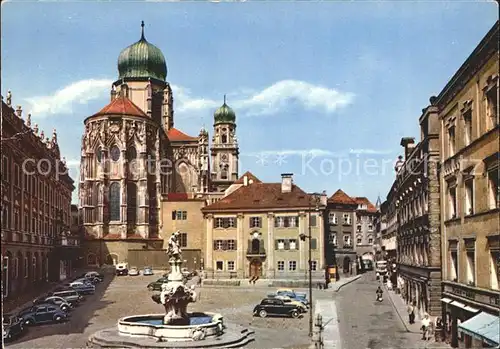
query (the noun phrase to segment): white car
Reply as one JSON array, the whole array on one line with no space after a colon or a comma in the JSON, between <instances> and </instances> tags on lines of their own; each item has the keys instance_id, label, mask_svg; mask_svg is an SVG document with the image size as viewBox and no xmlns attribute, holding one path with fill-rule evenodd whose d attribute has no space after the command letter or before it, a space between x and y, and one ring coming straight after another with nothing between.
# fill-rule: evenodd
<instances>
[{"instance_id":1,"label":"white car","mask_svg":"<svg viewBox=\"0 0 500 349\"><path fill-rule=\"evenodd\" d=\"M87 286L92 285L90 283L82 281L74 281L69 284L69 287L85 287L83 286L89 287Z\"/></svg>"},{"instance_id":2,"label":"white car","mask_svg":"<svg viewBox=\"0 0 500 349\"><path fill-rule=\"evenodd\" d=\"M128 275L131 276L136 276L140 275L139 269L136 267L131 267L128 272Z\"/></svg>"}]
</instances>

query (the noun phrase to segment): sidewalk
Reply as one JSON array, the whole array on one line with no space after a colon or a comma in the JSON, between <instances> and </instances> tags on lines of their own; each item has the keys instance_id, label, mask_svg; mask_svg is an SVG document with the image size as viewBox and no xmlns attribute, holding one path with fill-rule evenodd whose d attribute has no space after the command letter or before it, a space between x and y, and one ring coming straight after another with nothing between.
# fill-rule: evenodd
<instances>
[{"instance_id":1,"label":"sidewalk","mask_svg":"<svg viewBox=\"0 0 500 349\"><path fill-rule=\"evenodd\" d=\"M362 274L359 275L342 278L338 281L329 284L328 291L338 292L342 287L355 281L361 278L362 276Z\"/></svg>"},{"instance_id":2,"label":"sidewalk","mask_svg":"<svg viewBox=\"0 0 500 349\"><path fill-rule=\"evenodd\" d=\"M399 294L397 294L393 291L388 290L387 286L384 283L385 292L388 296L400 319L407 331L408 332L421 334L422 332L420 329L421 325L420 324L420 320L417 315L416 315L414 324L409 324L408 314L407 309L408 306Z\"/></svg>"}]
</instances>

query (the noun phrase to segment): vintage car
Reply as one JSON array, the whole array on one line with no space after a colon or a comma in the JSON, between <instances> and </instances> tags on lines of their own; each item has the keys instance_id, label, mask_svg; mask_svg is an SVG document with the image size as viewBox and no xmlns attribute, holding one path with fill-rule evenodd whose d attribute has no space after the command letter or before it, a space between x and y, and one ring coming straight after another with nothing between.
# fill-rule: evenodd
<instances>
[{"instance_id":1,"label":"vintage car","mask_svg":"<svg viewBox=\"0 0 500 349\"><path fill-rule=\"evenodd\" d=\"M137 267L133 266L133 268L132 266L128 272L128 275L131 276L136 276L140 275L139 269Z\"/></svg>"},{"instance_id":2,"label":"vintage car","mask_svg":"<svg viewBox=\"0 0 500 349\"><path fill-rule=\"evenodd\" d=\"M81 294L85 295L94 294L96 289L94 285L82 282L73 282L69 284L69 287Z\"/></svg>"},{"instance_id":3,"label":"vintage car","mask_svg":"<svg viewBox=\"0 0 500 349\"><path fill-rule=\"evenodd\" d=\"M47 303L42 303L25 309L19 312L18 316L21 320L24 325L33 325L42 323L53 322L60 322L64 321L68 318L68 314L61 310L59 306L53 304Z\"/></svg>"},{"instance_id":4,"label":"vintage car","mask_svg":"<svg viewBox=\"0 0 500 349\"><path fill-rule=\"evenodd\" d=\"M115 265L116 270L116 274L117 276L128 275L128 263L119 263Z\"/></svg>"},{"instance_id":5,"label":"vintage car","mask_svg":"<svg viewBox=\"0 0 500 349\"><path fill-rule=\"evenodd\" d=\"M273 315L290 316L294 318L300 317L301 311L299 307L289 302L285 302L281 299L275 298L266 298L261 301L261 303L255 306L253 312L253 316L259 316L263 318L269 315Z\"/></svg>"},{"instance_id":6,"label":"vintage car","mask_svg":"<svg viewBox=\"0 0 500 349\"><path fill-rule=\"evenodd\" d=\"M309 301L308 303L307 297L305 293L300 293L293 291L295 290L284 288L280 288L273 294L267 296L275 296L273 297L280 296L286 296L292 299L300 302L306 306L309 306Z\"/></svg>"},{"instance_id":7,"label":"vintage car","mask_svg":"<svg viewBox=\"0 0 500 349\"><path fill-rule=\"evenodd\" d=\"M146 267L144 267L143 271L143 275L146 276L154 275L152 267L148 266Z\"/></svg>"},{"instance_id":8,"label":"vintage car","mask_svg":"<svg viewBox=\"0 0 500 349\"><path fill-rule=\"evenodd\" d=\"M85 298L79 293L73 289L69 288L65 290L55 291L50 293L46 296L55 296L60 297L64 299L73 306L77 305L82 302Z\"/></svg>"},{"instance_id":9,"label":"vintage car","mask_svg":"<svg viewBox=\"0 0 500 349\"><path fill-rule=\"evenodd\" d=\"M164 277L161 278L148 284L147 286L148 290L153 291L161 291L161 288L162 284L167 283L168 283L168 278Z\"/></svg>"},{"instance_id":10,"label":"vintage car","mask_svg":"<svg viewBox=\"0 0 500 349\"><path fill-rule=\"evenodd\" d=\"M62 311L69 312L72 307L72 305L65 299L61 297L57 296L51 296L47 297L41 297L34 300L33 303L35 305L39 304L48 303L56 305L60 307Z\"/></svg>"},{"instance_id":11,"label":"vintage car","mask_svg":"<svg viewBox=\"0 0 500 349\"><path fill-rule=\"evenodd\" d=\"M24 328L23 323L19 317L13 315L5 314L3 316L3 339L7 342L12 340L18 337L24 332Z\"/></svg>"},{"instance_id":12,"label":"vintage car","mask_svg":"<svg viewBox=\"0 0 500 349\"><path fill-rule=\"evenodd\" d=\"M290 297L286 296L275 296L274 298L283 300L286 303L290 303L298 307L301 311L303 313L307 312L308 307L301 302L297 300L291 299Z\"/></svg>"}]
</instances>

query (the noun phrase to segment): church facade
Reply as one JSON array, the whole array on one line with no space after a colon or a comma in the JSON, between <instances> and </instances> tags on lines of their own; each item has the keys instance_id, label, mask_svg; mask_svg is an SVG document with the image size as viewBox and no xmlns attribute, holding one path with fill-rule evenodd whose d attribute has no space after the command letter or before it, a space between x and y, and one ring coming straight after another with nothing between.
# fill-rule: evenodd
<instances>
[{"instance_id":1,"label":"church facade","mask_svg":"<svg viewBox=\"0 0 500 349\"><path fill-rule=\"evenodd\" d=\"M208 131L202 128L197 136L189 136L174 126L174 98L171 87L167 80L167 68L165 58L160 50L145 39L143 23L140 40L121 51L118 60L118 78L111 86L110 103L93 115L84 120L85 127L82 139L79 190L80 205L86 239L85 247L86 265L91 266L127 262L130 250L161 250L172 231L172 220L164 218L172 214L173 221L197 215L175 209L176 203L191 198L199 204L192 206L199 215L201 206L210 201L209 197L220 197L238 177L238 159L239 153L236 135L236 114L225 102L214 114L214 134L210 146ZM193 241L202 239L203 227L189 231ZM201 251L202 242L191 247Z\"/></svg>"}]
</instances>

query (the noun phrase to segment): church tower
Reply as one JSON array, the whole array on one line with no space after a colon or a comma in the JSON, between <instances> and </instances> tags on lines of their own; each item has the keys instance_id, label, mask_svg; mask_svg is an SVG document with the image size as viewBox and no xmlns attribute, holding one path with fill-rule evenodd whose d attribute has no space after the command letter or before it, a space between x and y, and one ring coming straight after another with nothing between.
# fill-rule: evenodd
<instances>
[{"instance_id":1,"label":"church tower","mask_svg":"<svg viewBox=\"0 0 500 349\"><path fill-rule=\"evenodd\" d=\"M214 133L212 141L211 152L212 163L211 170L211 181L212 191L222 192L226 190L232 183L238 179L239 149L236 134L236 117L235 113L226 103L226 98L224 95L224 104L214 112Z\"/></svg>"}]
</instances>

